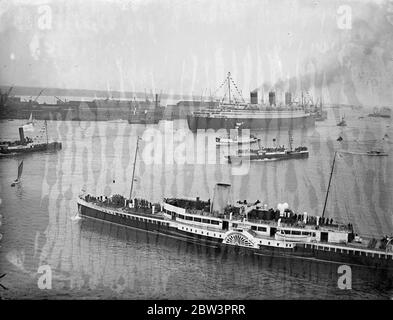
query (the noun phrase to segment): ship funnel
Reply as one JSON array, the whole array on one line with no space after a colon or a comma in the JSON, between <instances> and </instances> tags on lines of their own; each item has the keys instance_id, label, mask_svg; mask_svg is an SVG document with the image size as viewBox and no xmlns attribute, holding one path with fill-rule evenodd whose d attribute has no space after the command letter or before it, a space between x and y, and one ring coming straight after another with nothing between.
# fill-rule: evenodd
<instances>
[{"instance_id":1,"label":"ship funnel","mask_svg":"<svg viewBox=\"0 0 393 320\"><path fill-rule=\"evenodd\" d=\"M258 104L258 93L257 91L253 91L251 92L250 93L250 103L253 104Z\"/></svg>"},{"instance_id":2,"label":"ship funnel","mask_svg":"<svg viewBox=\"0 0 393 320\"><path fill-rule=\"evenodd\" d=\"M231 204L231 185L229 184L221 183L217 183L214 190L213 200L210 209L211 213L215 214L220 213L224 213L224 208L230 204Z\"/></svg>"},{"instance_id":3,"label":"ship funnel","mask_svg":"<svg viewBox=\"0 0 393 320\"><path fill-rule=\"evenodd\" d=\"M20 127L19 129L20 143L23 144L25 143L25 140L23 127Z\"/></svg>"},{"instance_id":4,"label":"ship funnel","mask_svg":"<svg viewBox=\"0 0 393 320\"><path fill-rule=\"evenodd\" d=\"M286 92L285 95L285 105L291 105L292 103L292 96L290 92Z\"/></svg>"},{"instance_id":5,"label":"ship funnel","mask_svg":"<svg viewBox=\"0 0 393 320\"><path fill-rule=\"evenodd\" d=\"M273 91L269 92L269 102L270 106L276 105L276 96L275 92L271 92Z\"/></svg>"}]
</instances>

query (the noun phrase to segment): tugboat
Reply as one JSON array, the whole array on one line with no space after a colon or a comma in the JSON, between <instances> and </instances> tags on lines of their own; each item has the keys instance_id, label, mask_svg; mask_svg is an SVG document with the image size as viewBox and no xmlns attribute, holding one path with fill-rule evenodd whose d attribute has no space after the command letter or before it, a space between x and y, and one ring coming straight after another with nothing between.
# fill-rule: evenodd
<instances>
[{"instance_id":1,"label":"tugboat","mask_svg":"<svg viewBox=\"0 0 393 320\"><path fill-rule=\"evenodd\" d=\"M61 142L49 142L48 138L47 127L47 123L45 119L45 124L46 142L42 143L38 142L35 142L30 138L24 135L24 128L22 127L19 128L19 132L20 140L12 141L6 141L0 142L0 156L9 156L26 153L50 150L58 150L62 148Z\"/></svg>"},{"instance_id":2,"label":"tugboat","mask_svg":"<svg viewBox=\"0 0 393 320\"><path fill-rule=\"evenodd\" d=\"M226 156L229 163L242 161L244 159L264 161L278 160L295 159L304 158L308 158L309 154L308 148L303 146L296 147L294 150L292 146L293 140L291 133L289 133L289 149L283 146L277 147L260 147L256 150L238 150L237 155L230 155Z\"/></svg>"},{"instance_id":3,"label":"tugboat","mask_svg":"<svg viewBox=\"0 0 393 320\"><path fill-rule=\"evenodd\" d=\"M370 156L388 156L388 153L387 153L382 150L371 150L367 152L367 155Z\"/></svg>"},{"instance_id":4,"label":"tugboat","mask_svg":"<svg viewBox=\"0 0 393 320\"><path fill-rule=\"evenodd\" d=\"M392 237L385 237L379 241L375 239L365 241L356 236L352 224L342 224L324 216L336 158L337 151L334 156L322 216L313 216L306 213L296 213L285 204L278 204L276 210L259 201L250 204L245 201L238 201L235 205L231 203L230 185L225 183L217 183L212 201L208 200L175 198L164 198L162 202L154 204L144 199L133 198L132 193L136 161L134 165L129 199L118 194L109 197L101 196L97 197L83 192L77 197L77 203L79 216L141 230L175 237L180 240L210 247L215 250L228 250L232 248L245 253L274 257L297 258L330 262L348 263L382 269L393 269L393 260ZM135 161L138 150L138 139L135 155Z\"/></svg>"},{"instance_id":5,"label":"tugboat","mask_svg":"<svg viewBox=\"0 0 393 320\"><path fill-rule=\"evenodd\" d=\"M388 107L381 107L380 109L377 107L375 107L373 113L372 113L367 116L372 117L378 117L387 118L391 118L391 114L392 112L390 108Z\"/></svg>"}]
</instances>

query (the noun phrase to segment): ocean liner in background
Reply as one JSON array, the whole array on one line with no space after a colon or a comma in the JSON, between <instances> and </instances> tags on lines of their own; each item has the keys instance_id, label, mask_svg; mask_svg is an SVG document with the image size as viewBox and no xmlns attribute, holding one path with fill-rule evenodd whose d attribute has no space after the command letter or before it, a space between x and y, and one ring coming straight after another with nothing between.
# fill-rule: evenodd
<instances>
[{"instance_id":1,"label":"ocean liner in background","mask_svg":"<svg viewBox=\"0 0 393 320\"><path fill-rule=\"evenodd\" d=\"M299 129L311 127L315 125L315 118L300 105L292 103L291 93L285 93L285 105L278 105L276 102L276 92L269 92L269 104L267 105L258 103L258 92L254 90L250 94L250 103L246 103L231 77L229 72L227 77L219 89L226 85L228 89L228 101L224 102L225 96L217 106L203 108L187 116L187 120L190 130L195 132L199 129L233 129L238 128L242 129L263 130ZM231 83L241 99L236 99L235 96L231 96Z\"/></svg>"}]
</instances>

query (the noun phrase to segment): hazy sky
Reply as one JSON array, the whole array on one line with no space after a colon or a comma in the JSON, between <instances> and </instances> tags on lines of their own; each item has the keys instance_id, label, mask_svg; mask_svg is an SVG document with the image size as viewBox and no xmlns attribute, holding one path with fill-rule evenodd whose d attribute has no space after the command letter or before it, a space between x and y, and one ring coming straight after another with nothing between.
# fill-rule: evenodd
<instances>
[{"instance_id":1,"label":"hazy sky","mask_svg":"<svg viewBox=\"0 0 393 320\"><path fill-rule=\"evenodd\" d=\"M329 100L358 104L392 104L393 72L393 1L347 1L277 0L267 1L215 0L187 1L183 0L91 1L4 1L0 2L0 84L9 85L136 91L157 91L201 95L216 90L229 70L247 100L250 90L264 86L266 91L275 83L277 89L297 91L307 89L317 95L322 94Z\"/></svg>"}]
</instances>

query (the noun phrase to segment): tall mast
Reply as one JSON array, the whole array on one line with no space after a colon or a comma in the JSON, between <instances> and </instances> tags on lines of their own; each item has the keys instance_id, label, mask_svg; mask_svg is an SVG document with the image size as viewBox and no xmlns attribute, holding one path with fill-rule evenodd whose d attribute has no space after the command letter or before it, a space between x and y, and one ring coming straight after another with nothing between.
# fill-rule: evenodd
<instances>
[{"instance_id":1,"label":"tall mast","mask_svg":"<svg viewBox=\"0 0 393 320\"><path fill-rule=\"evenodd\" d=\"M231 98L230 83L230 73L229 71L227 77L228 87L229 99L229 103L231 103Z\"/></svg>"},{"instance_id":2,"label":"tall mast","mask_svg":"<svg viewBox=\"0 0 393 320\"><path fill-rule=\"evenodd\" d=\"M45 120L45 125L46 139L46 143L48 146L48 139L47 124L47 120Z\"/></svg>"},{"instance_id":3,"label":"tall mast","mask_svg":"<svg viewBox=\"0 0 393 320\"><path fill-rule=\"evenodd\" d=\"M130 192L129 199L131 202L132 196L133 186L134 182L134 178L136 162L137 155L139 144L139 139L140 139L138 135L137 140L136 148L135 152L134 163L132 177Z\"/></svg>"},{"instance_id":4,"label":"tall mast","mask_svg":"<svg viewBox=\"0 0 393 320\"><path fill-rule=\"evenodd\" d=\"M291 130L290 129L288 133L289 135L289 143L290 151L292 151L293 145L293 138Z\"/></svg>"},{"instance_id":5,"label":"tall mast","mask_svg":"<svg viewBox=\"0 0 393 320\"><path fill-rule=\"evenodd\" d=\"M324 206L322 214L322 219L324 216L326 207L328 198L329 191L331 183L333 173L334 169L335 162L336 158L337 151L335 151L333 162L330 175L328 186L326 194Z\"/></svg>"}]
</instances>

